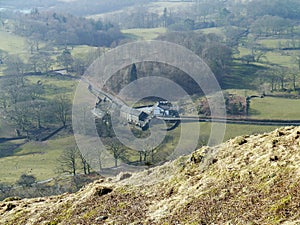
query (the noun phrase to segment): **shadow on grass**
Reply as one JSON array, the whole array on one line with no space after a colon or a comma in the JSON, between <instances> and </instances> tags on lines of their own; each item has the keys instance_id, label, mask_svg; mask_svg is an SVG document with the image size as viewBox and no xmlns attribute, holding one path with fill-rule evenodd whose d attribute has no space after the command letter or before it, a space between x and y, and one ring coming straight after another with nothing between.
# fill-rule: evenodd
<instances>
[{"instance_id":1,"label":"shadow on grass","mask_svg":"<svg viewBox=\"0 0 300 225\"><path fill-rule=\"evenodd\" d=\"M12 142L13 141L8 141L0 143L0 158L8 157L11 156L15 155L20 147L26 143L26 142L25 138L24 141L20 143L17 144Z\"/></svg>"},{"instance_id":2,"label":"shadow on grass","mask_svg":"<svg viewBox=\"0 0 300 225\"><path fill-rule=\"evenodd\" d=\"M261 112L255 109L251 109L251 107L249 111L249 116L257 116L262 115Z\"/></svg>"},{"instance_id":3,"label":"shadow on grass","mask_svg":"<svg viewBox=\"0 0 300 225\"><path fill-rule=\"evenodd\" d=\"M221 81L221 85L223 89L250 89L254 90L258 87L257 86L254 82L260 74L257 74L257 71L265 69L265 67L257 65L251 64L244 64L240 62L234 62L231 66L230 70L230 74L225 76Z\"/></svg>"}]
</instances>

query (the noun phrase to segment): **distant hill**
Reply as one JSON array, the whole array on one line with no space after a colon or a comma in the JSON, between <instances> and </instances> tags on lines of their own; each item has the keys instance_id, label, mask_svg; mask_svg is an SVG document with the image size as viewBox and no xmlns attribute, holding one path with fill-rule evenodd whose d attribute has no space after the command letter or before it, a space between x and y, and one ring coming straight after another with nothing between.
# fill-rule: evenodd
<instances>
[{"instance_id":1,"label":"distant hill","mask_svg":"<svg viewBox=\"0 0 300 225\"><path fill-rule=\"evenodd\" d=\"M135 4L148 3L154 0L125 0L127 1L113 0L108 1L106 0L42 0L44 1L36 0L29 1L17 0L11 0L9 1L1 1L1 5L0 8L4 8L24 10L27 9L38 8L44 10L50 10L52 11L68 13L79 16L84 16L93 14L104 13L122 9L122 8L134 5Z\"/></svg>"},{"instance_id":2,"label":"distant hill","mask_svg":"<svg viewBox=\"0 0 300 225\"><path fill-rule=\"evenodd\" d=\"M183 156L172 162L168 162L161 166L135 174L123 173L118 176L97 181L85 187L77 193L44 198L17 200L9 199L0 203L0 224L130 224L299 224L300 220L299 204L300 200L300 185L299 181L300 163L300 127L285 127L266 134L237 137L215 147L204 147L187 156Z\"/></svg>"}]
</instances>

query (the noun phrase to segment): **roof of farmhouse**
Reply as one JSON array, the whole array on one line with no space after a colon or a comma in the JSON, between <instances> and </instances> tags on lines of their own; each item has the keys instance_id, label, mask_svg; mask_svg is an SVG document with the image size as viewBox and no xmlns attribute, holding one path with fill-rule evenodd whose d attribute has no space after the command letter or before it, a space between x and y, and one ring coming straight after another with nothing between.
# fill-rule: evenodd
<instances>
[{"instance_id":1,"label":"roof of farmhouse","mask_svg":"<svg viewBox=\"0 0 300 225\"><path fill-rule=\"evenodd\" d=\"M121 111L122 112L123 112L136 116L140 116L142 113L147 114L144 112L139 110L126 106L122 106Z\"/></svg>"}]
</instances>

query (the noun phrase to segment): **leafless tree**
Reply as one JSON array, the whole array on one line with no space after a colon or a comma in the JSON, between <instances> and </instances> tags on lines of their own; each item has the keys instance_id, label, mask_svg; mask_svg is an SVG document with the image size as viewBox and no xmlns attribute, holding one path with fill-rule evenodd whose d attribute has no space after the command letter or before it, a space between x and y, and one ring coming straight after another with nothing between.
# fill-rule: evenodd
<instances>
[{"instance_id":1,"label":"leafless tree","mask_svg":"<svg viewBox=\"0 0 300 225\"><path fill-rule=\"evenodd\" d=\"M115 139L114 138L110 138L108 142L108 149L112 152L114 160L115 160L115 167L119 166L118 165L118 161L123 155L124 157L125 151L125 150L121 144Z\"/></svg>"},{"instance_id":2,"label":"leafless tree","mask_svg":"<svg viewBox=\"0 0 300 225\"><path fill-rule=\"evenodd\" d=\"M78 150L77 146L74 146L64 149L62 153L57 160L59 164L58 166L58 170L59 172L73 174L71 175L75 176L77 172L77 162L79 154L79 150Z\"/></svg>"},{"instance_id":3,"label":"leafless tree","mask_svg":"<svg viewBox=\"0 0 300 225\"><path fill-rule=\"evenodd\" d=\"M79 155L78 153L80 159L83 171L85 175L89 174L91 173L91 169L90 165L84 155L80 152L79 151Z\"/></svg>"},{"instance_id":4,"label":"leafless tree","mask_svg":"<svg viewBox=\"0 0 300 225\"><path fill-rule=\"evenodd\" d=\"M69 120L71 108L71 103L69 98L65 95L60 95L54 100L53 105L53 112L56 118L61 122L64 127L66 126L68 120Z\"/></svg>"}]
</instances>

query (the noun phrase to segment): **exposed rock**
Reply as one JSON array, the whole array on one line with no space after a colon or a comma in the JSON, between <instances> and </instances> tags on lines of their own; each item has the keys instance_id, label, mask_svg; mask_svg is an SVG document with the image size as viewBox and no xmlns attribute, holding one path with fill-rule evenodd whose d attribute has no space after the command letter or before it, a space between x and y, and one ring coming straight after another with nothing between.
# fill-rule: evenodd
<instances>
[{"instance_id":1,"label":"exposed rock","mask_svg":"<svg viewBox=\"0 0 300 225\"><path fill-rule=\"evenodd\" d=\"M12 203L8 203L6 206L6 207L5 211L9 211L15 208L16 206L16 205Z\"/></svg>"},{"instance_id":2,"label":"exposed rock","mask_svg":"<svg viewBox=\"0 0 300 225\"><path fill-rule=\"evenodd\" d=\"M270 161L274 161L272 162L277 161L279 160L278 156L274 155L276 156L271 156L270 159Z\"/></svg>"},{"instance_id":3,"label":"exposed rock","mask_svg":"<svg viewBox=\"0 0 300 225\"><path fill-rule=\"evenodd\" d=\"M101 217L97 217L95 220L96 222L103 221L108 219L108 216L99 216Z\"/></svg>"},{"instance_id":4,"label":"exposed rock","mask_svg":"<svg viewBox=\"0 0 300 225\"><path fill-rule=\"evenodd\" d=\"M21 198L19 197L10 197L3 200L5 202L14 201L21 200Z\"/></svg>"},{"instance_id":5,"label":"exposed rock","mask_svg":"<svg viewBox=\"0 0 300 225\"><path fill-rule=\"evenodd\" d=\"M98 187L95 189L95 193L94 194L98 196L102 196L107 194L113 191L113 189L111 188L105 187L99 186L101 187Z\"/></svg>"},{"instance_id":6,"label":"exposed rock","mask_svg":"<svg viewBox=\"0 0 300 225\"><path fill-rule=\"evenodd\" d=\"M133 175L131 173L125 172L121 172L118 176L118 180L120 181L131 177Z\"/></svg>"},{"instance_id":7,"label":"exposed rock","mask_svg":"<svg viewBox=\"0 0 300 225\"><path fill-rule=\"evenodd\" d=\"M242 145L248 142L245 137L241 136L241 137L236 138L236 142L238 145Z\"/></svg>"}]
</instances>

